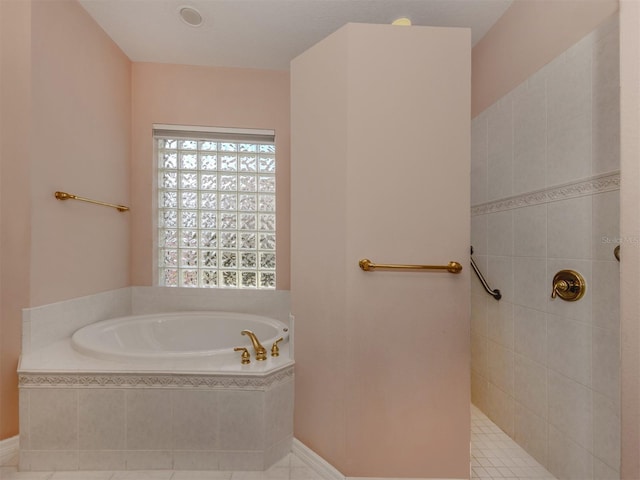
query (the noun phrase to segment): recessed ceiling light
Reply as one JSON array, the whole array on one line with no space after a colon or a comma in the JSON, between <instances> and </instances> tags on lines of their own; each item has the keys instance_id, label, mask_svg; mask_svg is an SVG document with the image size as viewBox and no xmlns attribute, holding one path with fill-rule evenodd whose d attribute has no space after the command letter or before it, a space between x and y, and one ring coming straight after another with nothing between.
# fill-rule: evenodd
<instances>
[{"instance_id":1,"label":"recessed ceiling light","mask_svg":"<svg viewBox=\"0 0 640 480\"><path fill-rule=\"evenodd\" d=\"M179 9L179 14L181 18L184 22L190 26L197 27L201 25L203 21L203 19L201 15L195 8L186 6Z\"/></svg>"},{"instance_id":2,"label":"recessed ceiling light","mask_svg":"<svg viewBox=\"0 0 640 480\"><path fill-rule=\"evenodd\" d=\"M402 17L397 19L392 22L392 25L399 26L411 26L412 24L410 19L406 17Z\"/></svg>"}]
</instances>

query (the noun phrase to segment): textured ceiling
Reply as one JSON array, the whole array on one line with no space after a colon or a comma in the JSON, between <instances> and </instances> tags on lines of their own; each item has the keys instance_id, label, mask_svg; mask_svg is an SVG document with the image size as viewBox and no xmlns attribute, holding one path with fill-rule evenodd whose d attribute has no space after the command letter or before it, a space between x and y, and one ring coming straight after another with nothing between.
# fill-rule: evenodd
<instances>
[{"instance_id":1,"label":"textured ceiling","mask_svg":"<svg viewBox=\"0 0 640 480\"><path fill-rule=\"evenodd\" d=\"M396 18L406 16L411 18L413 25L462 27L471 27L473 45L481 38L510 5L512 0L80 0L81 4L128 56L133 61L287 70L291 60L311 46L349 22L390 24ZM184 6L195 7L205 20L199 28L188 26L180 19L178 12Z\"/></svg>"}]
</instances>

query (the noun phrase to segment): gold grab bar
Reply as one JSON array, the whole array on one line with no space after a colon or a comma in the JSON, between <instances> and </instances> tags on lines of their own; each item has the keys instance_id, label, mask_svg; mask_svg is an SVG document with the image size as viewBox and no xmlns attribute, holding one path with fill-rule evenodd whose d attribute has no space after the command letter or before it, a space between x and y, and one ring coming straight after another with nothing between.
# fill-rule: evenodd
<instances>
[{"instance_id":1,"label":"gold grab bar","mask_svg":"<svg viewBox=\"0 0 640 480\"><path fill-rule=\"evenodd\" d=\"M462 266L460 263L452 261L445 265L415 265L393 264L376 264L368 259L361 259L359 263L360 268L365 271L372 271L376 269L392 269L415 270L445 270L450 273L457 274L461 272Z\"/></svg>"},{"instance_id":2,"label":"gold grab bar","mask_svg":"<svg viewBox=\"0 0 640 480\"><path fill-rule=\"evenodd\" d=\"M120 212L124 212L129 210L130 208L126 206L113 204L89 199L75 195L64 192L56 191L54 195L56 199L61 200L65 200L72 199L100 205L105 206L111 207L116 209Z\"/></svg>"}]
</instances>

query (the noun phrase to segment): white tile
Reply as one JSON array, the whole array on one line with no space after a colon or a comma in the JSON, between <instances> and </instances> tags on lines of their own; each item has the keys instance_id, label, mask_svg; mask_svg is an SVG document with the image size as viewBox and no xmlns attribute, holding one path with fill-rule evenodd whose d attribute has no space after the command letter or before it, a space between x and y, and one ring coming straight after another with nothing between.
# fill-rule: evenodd
<instances>
[{"instance_id":1,"label":"white tile","mask_svg":"<svg viewBox=\"0 0 640 480\"><path fill-rule=\"evenodd\" d=\"M232 480L275 480L288 479L290 474L290 467L273 467L263 471L234 471L232 474Z\"/></svg>"},{"instance_id":2,"label":"white tile","mask_svg":"<svg viewBox=\"0 0 640 480\"><path fill-rule=\"evenodd\" d=\"M290 480L321 480L323 477L313 470L307 467L291 467L291 472Z\"/></svg>"},{"instance_id":3,"label":"white tile","mask_svg":"<svg viewBox=\"0 0 640 480\"><path fill-rule=\"evenodd\" d=\"M172 467L172 456L170 451L125 451L125 466L127 470L170 470Z\"/></svg>"},{"instance_id":4,"label":"white tile","mask_svg":"<svg viewBox=\"0 0 640 480\"><path fill-rule=\"evenodd\" d=\"M486 337L474 334L472 334L470 343L471 349L471 369L481 375L488 376L488 341Z\"/></svg>"},{"instance_id":5,"label":"white tile","mask_svg":"<svg viewBox=\"0 0 640 480\"><path fill-rule=\"evenodd\" d=\"M488 254L496 256L509 256L513 255L513 216L512 209L500 212L492 213L487 216Z\"/></svg>"},{"instance_id":6,"label":"white tile","mask_svg":"<svg viewBox=\"0 0 640 480\"><path fill-rule=\"evenodd\" d=\"M544 464L547 460L547 424L546 419L537 415L520 404L516 402L515 411L515 440L530 454L538 461Z\"/></svg>"},{"instance_id":7,"label":"white tile","mask_svg":"<svg viewBox=\"0 0 640 480\"><path fill-rule=\"evenodd\" d=\"M520 91L518 95L514 95L513 102L514 142L513 193L518 194L538 190L545 187L546 175L546 120L546 83L544 79L539 83L532 82Z\"/></svg>"},{"instance_id":8,"label":"white tile","mask_svg":"<svg viewBox=\"0 0 640 480\"><path fill-rule=\"evenodd\" d=\"M471 205L475 205L487 202L487 160L488 156L487 147L487 120L485 115L481 114L472 120L471 125Z\"/></svg>"},{"instance_id":9,"label":"white tile","mask_svg":"<svg viewBox=\"0 0 640 480\"><path fill-rule=\"evenodd\" d=\"M548 386L549 422L554 428L586 450L591 451L593 447L592 404L592 391L587 387L559 374L549 369L548 374L549 382ZM549 444L549 454L551 458L552 446Z\"/></svg>"},{"instance_id":10,"label":"white tile","mask_svg":"<svg viewBox=\"0 0 640 480\"><path fill-rule=\"evenodd\" d=\"M593 479L592 457L588 451L569 439L569 438L553 427L549 427L548 459L549 457L548 470L558 478L577 480L589 480Z\"/></svg>"},{"instance_id":11,"label":"white tile","mask_svg":"<svg viewBox=\"0 0 640 480\"><path fill-rule=\"evenodd\" d=\"M479 294L473 293L471 296L471 332L486 337L488 333L487 306L488 301L492 299L486 294Z\"/></svg>"},{"instance_id":12,"label":"white tile","mask_svg":"<svg viewBox=\"0 0 640 480\"><path fill-rule=\"evenodd\" d=\"M488 390L488 410L489 416L494 423L508 435L514 435L515 417L515 402L513 397L490 383ZM488 451L488 453L495 457L495 452Z\"/></svg>"},{"instance_id":13,"label":"white tile","mask_svg":"<svg viewBox=\"0 0 640 480\"><path fill-rule=\"evenodd\" d=\"M514 290L513 261L513 257L503 256L488 256L487 266L486 270L481 270L492 289L499 289L502 294L502 298L500 301L514 302Z\"/></svg>"},{"instance_id":14,"label":"white tile","mask_svg":"<svg viewBox=\"0 0 640 480\"><path fill-rule=\"evenodd\" d=\"M515 304L514 309L515 339L515 352L532 360L542 365L546 365L547 352L546 329L546 314L541 311L521 306Z\"/></svg>"},{"instance_id":15,"label":"white tile","mask_svg":"<svg viewBox=\"0 0 640 480\"><path fill-rule=\"evenodd\" d=\"M592 151L591 112L584 115L568 119L554 130L549 129L547 148L547 186L558 185L591 176L592 160Z\"/></svg>"},{"instance_id":16,"label":"white tile","mask_svg":"<svg viewBox=\"0 0 640 480\"><path fill-rule=\"evenodd\" d=\"M494 342L489 341L488 346L488 372L489 380L499 388L508 394L513 396L514 390L514 371L515 361L513 351L503 347Z\"/></svg>"},{"instance_id":17,"label":"white tile","mask_svg":"<svg viewBox=\"0 0 640 480\"><path fill-rule=\"evenodd\" d=\"M593 359L592 388L596 391L606 395L611 398L620 399L620 333L616 330L603 329L594 326L592 330L592 353Z\"/></svg>"},{"instance_id":18,"label":"white tile","mask_svg":"<svg viewBox=\"0 0 640 480\"><path fill-rule=\"evenodd\" d=\"M265 429L267 436L265 447L272 445L289 438L293 435L294 388L293 381L288 381L275 385L265 392L265 408L264 412L265 418Z\"/></svg>"},{"instance_id":19,"label":"white tile","mask_svg":"<svg viewBox=\"0 0 640 480\"><path fill-rule=\"evenodd\" d=\"M79 446L81 450L122 450L125 446L125 411L124 390L99 388L82 390L78 391L79 411Z\"/></svg>"},{"instance_id":20,"label":"white tile","mask_svg":"<svg viewBox=\"0 0 640 480\"><path fill-rule=\"evenodd\" d=\"M241 449L252 450L263 450L265 445L265 431L264 392L256 391L219 391L220 408L219 415L219 426L220 450L237 450Z\"/></svg>"},{"instance_id":21,"label":"white tile","mask_svg":"<svg viewBox=\"0 0 640 480\"><path fill-rule=\"evenodd\" d=\"M126 315L131 312L130 293L129 287L76 298L29 309L31 324L31 349L39 348L68 337L77 329L100 320Z\"/></svg>"},{"instance_id":22,"label":"white tile","mask_svg":"<svg viewBox=\"0 0 640 480\"><path fill-rule=\"evenodd\" d=\"M620 430L620 409L619 402L601 394L594 392L593 397L593 425L594 447L593 454L612 468L616 467L620 465L620 453L621 449Z\"/></svg>"},{"instance_id":23,"label":"white tile","mask_svg":"<svg viewBox=\"0 0 640 480\"><path fill-rule=\"evenodd\" d=\"M489 398L488 389L488 382L486 377L477 374L472 367L471 376L471 401L480 408L485 411L488 411L489 406L488 402Z\"/></svg>"},{"instance_id":24,"label":"white tile","mask_svg":"<svg viewBox=\"0 0 640 480\"><path fill-rule=\"evenodd\" d=\"M219 471L175 471L171 480L230 480L233 472Z\"/></svg>"},{"instance_id":25,"label":"white tile","mask_svg":"<svg viewBox=\"0 0 640 480\"><path fill-rule=\"evenodd\" d=\"M491 201L512 195L513 191L513 128L511 99L508 94L487 110L488 126L488 158L487 181L487 200Z\"/></svg>"},{"instance_id":26,"label":"white tile","mask_svg":"<svg viewBox=\"0 0 640 480\"><path fill-rule=\"evenodd\" d=\"M170 450L172 446L171 431L171 421L172 415L170 391L149 389L145 390L129 390L125 391L126 415L127 420L126 427L126 449L131 450Z\"/></svg>"},{"instance_id":27,"label":"white tile","mask_svg":"<svg viewBox=\"0 0 640 480\"><path fill-rule=\"evenodd\" d=\"M547 296L550 295L551 289L546 282L547 261L543 258L525 257L515 257L513 260L514 291L513 296L513 301L515 304L542 311L546 309Z\"/></svg>"},{"instance_id":28,"label":"white tile","mask_svg":"<svg viewBox=\"0 0 640 480\"><path fill-rule=\"evenodd\" d=\"M616 22L608 22L613 24L605 34L607 28L598 28L599 37L593 47L592 79L593 89L593 174L611 171L619 169L620 142L619 85L619 33Z\"/></svg>"},{"instance_id":29,"label":"white tile","mask_svg":"<svg viewBox=\"0 0 640 480\"><path fill-rule=\"evenodd\" d=\"M516 209L513 211L514 225L514 255L524 257L546 257L547 233L547 204L541 204Z\"/></svg>"},{"instance_id":30,"label":"white tile","mask_svg":"<svg viewBox=\"0 0 640 480\"><path fill-rule=\"evenodd\" d=\"M571 119L585 115L591 110L591 80L592 46L589 41L582 44L577 44L555 60L549 64L547 71L547 99L548 127L550 131L557 129Z\"/></svg>"},{"instance_id":31,"label":"white tile","mask_svg":"<svg viewBox=\"0 0 640 480\"><path fill-rule=\"evenodd\" d=\"M52 474L51 472L34 472L22 471L18 472L15 467L0 467L0 479L5 480L49 480Z\"/></svg>"},{"instance_id":32,"label":"white tile","mask_svg":"<svg viewBox=\"0 0 640 480\"><path fill-rule=\"evenodd\" d=\"M515 400L541 418L546 419L548 406L547 401L547 371L546 367L524 357L516 354L515 361Z\"/></svg>"},{"instance_id":33,"label":"white tile","mask_svg":"<svg viewBox=\"0 0 640 480\"><path fill-rule=\"evenodd\" d=\"M609 466L597 458L598 457L593 457L593 476L595 480L620 480L620 473L619 468L613 468Z\"/></svg>"},{"instance_id":34,"label":"white tile","mask_svg":"<svg viewBox=\"0 0 640 480\"><path fill-rule=\"evenodd\" d=\"M486 255L488 250L487 223L488 215L477 215L471 217L471 244L473 247L474 255Z\"/></svg>"},{"instance_id":35,"label":"white tile","mask_svg":"<svg viewBox=\"0 0 640 480\"><path fill-rule=\"evenodd\" d=\"M477 267L485 278L489 283L488 274L488 257L485 255L474 255L473 257ZM487 295L482 284L479 279L474 273L471 280L471 293L474 295L480 295L485 296Z\"/></svg>"},{"instance_id":36,"label":"white tile","mask_svg":"<svg viewBox=\"0 0 640 480\"><path fill-rule=\"evenodd\" d=\"M547 209L547 239L548 257L553 258L584 259L591 259L592 237L592 196L587 196L549 203Z\"/></svg>"},{"instance_id":37,"label":"white tile","mask_svg":"<svg viewBox=\"0 0 640 480\"><path fill-rule=\"evenodd\" d=\"M211 470L219 470L219 457L217 451L173 451L173 468L176 470L194 470L198 471Z\"/></svg>"},{"instance_id":38,"label":"white tile","mask_svg":"<svg viewBox=\"0 0 640 480\"><path fill-rule=\"evenodd\" d=\"M219 455L220 463L220 468L223 470L234 470L234 474L243 471L262 471L264 468L264 455L256 452L247 452L240 451L236 452L224 452Z\"/></svg>"},{"instance_id":39,"label":"white tile","mask_svg":"<svg viewBox=\"0 0 640 480\"><path fill-rule=\"evenodd\" d=\"M513 305L509 302L502 300L497 302L495 301L489 302L487 306L487 315L488 329L487 334L489 339L510 350L514 350L514 328Z\"/></svg>"},{"instance_id":40,"label":"white tile","mask_svg":"<svg viewBox=\"0 0 640 480\"><path fill-rule=\"evenodd\" d=\"M20 457L21 466L23 461L28 465L28 469L32 471L53 471L62 470L64 471L77 470L78 466L78 455L77 451L68 451L56 450L54 451L31 451L21 452Z\"/></svg>"},{"instance_id":41,"label":"white tile","mask_svg":"<svg viewBox=\"0 0 640 480\"><path fill-rule=\"evenodd\" d=\"M615 246L619 244L620 230L620 195L618 190L594 195L592 197L592 250L592 259L611 261L615 260L613 253Z\"/></svg>"},{"instance_id":42,"label":"white tile","mask_svg":"<svg viewBox=\"0 0 640 480\"><path fill-rule=\"evenodd\" d=\"M218 391L208 391L186 390L175 390L171 392L171 399L173 411L172 427L173 445L173 450L216 450L218 443L218 433L219 423L218 418L219 410Z\"/></svg>"},{"instance_id":43,"label":"white tile","mask_svg":"<svg viewBox=\"0 0 640 480\"><path fill-rule=\"evenodd\" d=\"M293 432L278 442L268 445L264 455L264 465L269 469L279 467L290 467L290 459L293 441Z\"/></svg>"},{"instance_id":44,"label":"white tile","mask_svg":"<svg viewBox=\"0 0 640 480\"><path fill-rule=\"evenodd\" d=\"M173 472L171 471L145 471L141 470L139 471L123 471L115 472L110 480L170 480L172 476Z\"/></svg>"},{"instance_id":45,"label":"white tile","mask_svg":"<svg viewBox=\"0 0 640 480\"><path fill-rule=\"evenodd\" d=\"M125 469L125 451L79 451L79 470L109 470L113 471Z\"/></svg>"},{"instance_id":46,"label":"white tile","mask_svg":"<svg viewBox=\"0 0 640 480\"><path fill-rule=\"evenodd\" d=\"M57 389L31 389L29 398L30 404L29 417L30 427L30 449L35 450L78 450L78 408L77 391L73 389Z\"/></svg>"},{"instance_id":47,"label":"white tile","mask_svg":"<svg viewBox=\"0 0 640 480\"><path fill-rule=\"evenodd\" d=\"M30 419L29 399L31 390L26 388L20 388L19 391L19 441L20 449L25 450L30 450L30 426L29 417Z\"/></svg>"},{"instance_id":48,"label":"white tile","mask_svg":"<svg viewBox=\"0 0 640 480\"><path fill-rule=\"evenodd\" d=\"M113 474L112 472L83 471L69 471L65 472L56 472L52 475L50 480L110 480Z\"/></svg>"},{"instance_id":49,"label":"white tile","mask_svg":"<svg viewBox=\"0 0 640 480\"><path fill-rule=\"evenodd\" d=\"M286 290L268 291L229 290L218 289L214 292L207 291L208 289L175 288L169 287L132 287L132 302L134 314L138 314L190 310L213 310L233 312L241 312L267 316L278 319L288 324L290 308L290 292Z\"/></svg>"},{"instance_id":50,"label":"white tile","mask_svg":"<svg viewBox=\"0 0 640 480\"><path fill-rule=\"evenodd\" d=\"M591 264L593 269L591 285L592 305L593 325L612 330L619 331L620 325L620 264L615 261L595 261Z\"/></svg>"},{"instance_id":51,"label":"white tile","mask_svg":"<svg viewBox=\"0 0 640 480\"><path fill-rule=\"evenodd\" d=\"M584 385L591 386L592 348L592 334L591 325L552 315L549 315L547 320L547 334L548 356L547 365L552 369Z\"/></svg>"}]
</instances>

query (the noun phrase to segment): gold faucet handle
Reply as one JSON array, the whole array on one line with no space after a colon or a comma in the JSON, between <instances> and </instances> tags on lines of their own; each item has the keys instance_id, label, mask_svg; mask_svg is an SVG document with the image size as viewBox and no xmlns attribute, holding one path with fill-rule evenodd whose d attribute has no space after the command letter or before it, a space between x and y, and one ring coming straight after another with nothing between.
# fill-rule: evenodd
<instances>
[{"instance_id":1,"label":"gold faucet handle","mask_svg":"<svg viewBox=\"0 0 640 480\"><path fill-rule=\"evenodd\" d=\"M555 282L554 281L551 297L553 299L555 299L558 293L561 292L563 293L569 291L571 287L567 281L563 280L559 280Z\"/></svg>"},{"instance_id":2,"label":"gold faucet handle","mask_svg":"<svg viewBox=\"0 0 640 480\"><path fill-rule=\"evenodd\" d=\"M247 348L243 347L236 347L235 346L234 351L242 351L241 358L241 363L244 364L249 364L250 362L250 354Z\"/></svg>"},{"instance_id":3,"label":"gold faucet handle","mask_svg":"<svg viewBox=\"0 0 640 480\"><path fill-rule=\"evenodd\" d=\"M283 341L283 337L278 338L273 344L271 348L271 356L273 357L275 357L279 356L279 348L278 343L282 341Z\"/></svg>"}]
</instances>

